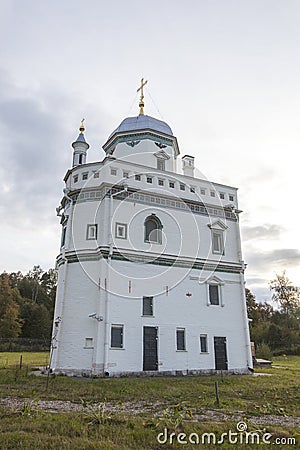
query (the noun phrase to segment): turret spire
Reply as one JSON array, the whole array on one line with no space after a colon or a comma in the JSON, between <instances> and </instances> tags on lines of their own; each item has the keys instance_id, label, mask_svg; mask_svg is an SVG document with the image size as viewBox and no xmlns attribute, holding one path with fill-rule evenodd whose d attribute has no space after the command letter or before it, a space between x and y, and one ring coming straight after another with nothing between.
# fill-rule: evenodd
<instances>
[{"instance_id":1,"label":"turret spire","mask_svg":"<svg viewBox=\"0 0 300 450\"><path fill-rule=\"evenodd\" d=\"M144 94L143 89L146 84L147 84L148 80L145 80L145 82L143 77L141 80L141 85L137 90L137 92L141 91L140 100L139 104L140 110L139 114L142 115L144 115Z\"/></svg>"}]
</instances>

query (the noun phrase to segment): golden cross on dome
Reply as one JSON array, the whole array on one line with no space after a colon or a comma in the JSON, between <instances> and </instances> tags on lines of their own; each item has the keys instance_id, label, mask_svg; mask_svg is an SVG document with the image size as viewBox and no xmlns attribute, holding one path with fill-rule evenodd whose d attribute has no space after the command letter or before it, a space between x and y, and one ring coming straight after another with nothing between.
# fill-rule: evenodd
<instances>
[{"instance_id":1,"label":"golden cross on dome","mask_svg":"<svg viewBox=\"0 0 300 450\"><path fill-rule=\"evenodd\" d=\"M139 114L143 115L144 113L144 97L144 93L143 89L146 84L147 84L148 80L145 80L145 82L143 77L141 80L141 85L137 90L137 92L141 91L139 106L140 108L140 112Z\"/></svg>"},{"instance_id":2,"label":"golden cross on dome","mask_svg":"<svg viewBox=\"0 0 300 450\"><path fill-rule=\"evenodd\" d=\"M85 130L84 123L85 119L83 118L81 121L81 126L79 128L80 133L81 133L82 135Z\"/></svg>"}]
</instances>

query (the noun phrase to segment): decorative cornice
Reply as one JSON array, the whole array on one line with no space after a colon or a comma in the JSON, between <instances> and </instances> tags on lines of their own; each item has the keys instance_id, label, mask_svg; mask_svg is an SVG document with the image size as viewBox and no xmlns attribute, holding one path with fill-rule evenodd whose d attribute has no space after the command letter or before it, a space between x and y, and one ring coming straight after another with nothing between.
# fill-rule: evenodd
<instances>
[{"instance_id":1,"label":"decorative cornice","mask_svg":"<svg viewBox=\"0 0 300 450\"><path fill-rule=\"evenodd\" d=\"M237 274L245 272L242 265L238 263L224 262L209 260L201 258L181 258L170 255L158 255L154 260L153 255L141 254L125 251L120 252L115 248L112 255L113 260L125 261L138 264L148 264L162 266L170 266L188 269L204 270L218 272L235 273ZM95 250L78 252L74 251L70 252L66 252L64 256L68 263L72 263L92 261L97 261L108 258L109 251L108 247L102 247ZM57 258L58 265L64 264L64 261L61 254Z\"/></svg>"}]
</instances>

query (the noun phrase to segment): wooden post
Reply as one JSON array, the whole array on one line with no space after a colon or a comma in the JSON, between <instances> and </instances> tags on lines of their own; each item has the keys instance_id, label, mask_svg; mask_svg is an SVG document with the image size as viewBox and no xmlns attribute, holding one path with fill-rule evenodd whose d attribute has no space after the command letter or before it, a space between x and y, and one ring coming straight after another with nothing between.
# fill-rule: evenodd
<instances>
[{"instance_id":1,"label":"wooden post","mask_svg":"<svg viewBox=\"0 0 300 450\"><path fill-rule=\"evenodd\" d=\"M20 355L20 360L19 365L20 371L22 368L22 355Z\"/></svg>"},{"instance_id":2,"label":"wooden post","mask_svg":"<svg viewBox=\"0 0 300 450\"><path fill-rule=\"evenodd\" d=\"M220 402L219 397L218 382L216 380L215 384L215 388L216 402L219 407Z\"/></svg>"}]
</instances>

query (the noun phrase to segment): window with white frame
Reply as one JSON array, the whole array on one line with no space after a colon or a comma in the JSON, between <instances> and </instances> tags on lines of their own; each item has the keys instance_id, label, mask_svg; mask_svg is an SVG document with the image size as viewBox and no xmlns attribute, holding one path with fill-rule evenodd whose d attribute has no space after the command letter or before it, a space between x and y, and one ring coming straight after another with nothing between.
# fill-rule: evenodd
<instances>
[{"instance_id":1,"label":"window with white frame","mask_svg":"<svg viewBox=\"0 0 300 450\"><path fill-rule=\"evenodd\" d=\"M135 180L137 181L141 181L141 175L140 174L136 174L135 176Z\"/></svg>"},{"instance_id":2,"label":"window with white frame","mask_svg":"<svg viewBox=\"0 0 300 450\"><path fill-rule=\"evenodd\" d=\"M177 328L176 331L176 347L177 351L184 351L186 350L185 333L185 329L183 328Z\"/></svg>"},{"instance_id":3,"label":"window with white frame","mask_svg":"<svg viewBox=\"0 0 300 450\"><path fill-rule=\"evenodd\" d=\"M88 178L88 172L84 172L83 174L82 172L82 180L87 180Z\"/></svg>"},{"instance_id":4,"label":"window with white frame","mask_svg":"<svg viewBox=\"0 0 300 450\"><path fill-rule=\"evenodd\" d=\"M202 195L206 195L206 190L203 188L200 189L200 194Z\"/></svg>"},{"instance_id":5,"label":"window with white frame","mask_svg":"<svg viewBox=\"0 0 300 450\"><path fill-rule=\"evenodd\" d=\"M113 168L111 168L110 171L111 175L116 176L117 174L117 169Z\"/></svg>"},{"instance_id":6,"label":"window with white frame","mask_svg":"<svg viewBox=\"0 0 300 450\"><path fill-rule=\"evenodd\" d=\"M97 224L88 224L87 227L86 239L89 240L93 240L97 239Z\"/></svg>"},{"instance_id":7,"label":"window with white frame","mask_svg":"<svg viewBox=\"0 0 300 450\"><path fill-rule=\"evenodd\" d=\"M85 348L93 348L93 338L87 337L89 338L85 338Z\"/></svg>"},{"instance_id":8,"label":"window with white frame","mask_svg":"<svg viewBox=\"0 0 300 450\"><path fill-rule=\"evenodd\" d=\"M215 197L215 191L211 190L210 193L211 197Z\"/></svg>"},{"instance_id":9,"label":"window with white frame","mask_svg":"<svg viewBox=\"0 0 300 450\"><path fill-rule=\"evenodd\" d=\"M193 186L190 187L190 192L193 193L195 193L195 187Z\"/></svg>"},{"instance_id":10,"label":"window with white frame","mask_svg":"<svg viewBox=\"0 0 300 450\"><path fill-rule=\"evenodd\" d=\"M169 187L171 188L175 188L175 183L173 181L169 181Z\"/></svg>"},{"instance_id":11,"label":"window with white frame","mask_svg":"<svg viewBox=\"0 0 300 450\"><path fill-rule=\"evenodd\" d=\"M215 254L223 254L224 250L223 233L222 231L216 230L212 230L212 252Z\"/></svg>"},{"instance_id":12,"label":"window with white frame","mask_svg":"<svg viewBox=\"0 0 300 450\"><path fill-rule=\"evenodd\" d=\"M212 305L220 305L220 290L219 292L220 286L216 284L209 284L209 303Z\"/></svg>"},{"instance_id":13,"label":"window with white frame","mask_svg":"<svg viewBox=\"0 0 300 450\"><path fill-rule=\"evenodd\" d=\"M145 232L144 240L145 242L161 244L162 242L162 225L158 217L154 214L151 214L153 215L147 217L144 224Z\"/></svg>"},{"instance_id":14,"label":"window with white frame","mask_svg":"<svg viewBox=\"0 0 300 450\"><path fill-rule=\"evenodd\" d=\"M76 175L74 175L73 179L74 183L77 183L78 181L78 174Z\"/></svg>"},{"instance_id":15,"label":"window with white frame","mask_svg":"<svg viewBox=\"0 0 300 450\"><path fill-rule=\"evenodd\" d=\"M127 171L123 171L123 176L124 178L128 178L129 176L129 172Z\"/></svg>"},{"instance_id":16,"label":"window with white frame","mask_svg":"<svg viewBox=\"0 0 300 450\"><path fill-rule=\"evenodd\" d=\"M158 179L158 185L160 186L164 186L164 180L162 179Z\"/></svg>"},{"instance_id":17,"label":"window with white frame","mask_svg":"<svg viewBox=\"0 0 300 450\"><path fill-rule=\"evenodd\" d=\"M146 181L148 182L146 183L152 184L153 180L153 178L151 177L147 177Z\"/></svg>"},{"instance_id":18,"label":"window with white frame","mask_svg":"<svg viewBox=\"0 0 300 450\"><path fill-rule=\"evenodd\" d=\"M220 195L220 199L224 200L225 198L225 194L222 192L220 192L219 195Z\"/></svg>"},{"instance_id":19,"label":"window with white frame","mask_svg":"<svg viewBox=\"0 0 300 450\"><path fill-rule=\"evenodd\" d=\"M232 202L234 201L234 196L233 195L229 195L229 201L233 201Z\"/></svg>"},{"instance_id":20,"label":"window with white frame","mask_svg":"<svg viewBox=\"0 0 300 450\"><path fill-rule=\"evenodd\" d=\"M121 239L127 239L127 224L121 223L116 223L115 228L115 237Z\"/></svg>"},{"instance_id":21,"label":"window with white frame","mask_svg":"<svg viewBox=\"0 0 300 450\"><path fill-rule=\"evenodd\" d=\"M142 310L142 315L145 316L153 316L153 297L151 296L145 296L143 297Z\"/></svg>"},{"instance_id":22,"label":"window with white frame","mask_svg":"<svg viewBox=\"0 0 300 450\"><path fill-rule=\"evenodd\" d=\"M99 178L99 174L100 175L98 171L95 171L94 174L94 178Z\"/></svg>"},{"instance_id":23,"label":"window with white frame","mask_svg":"<svg viewBox=\"0 0 300 450\"><path fill-rule=\"evenodd\" d=\"M185 185L184 184L180 184L180 190L185 191Z\"/></svg>"},{"instance_id":24,"label":"window with white frame","mask_svg":"<svg viewBox=\"0 0 300 450\"><path fill-rule=\"evenodd\" d=\"M203 353L208 353L208 344L207 335L205 334L201 334L200 337L200 352Z\"/></svg>"},{"instance_id":25,"label":"window with white frame","mask_svg":"<svg viewBox=\"0 0 300 450\"><path fill-rule=\"evenodd\" d=\"M157 157L157 169L163 171L165 171L165 159Z\"/></svg>"},{"instance_id":26,"label":"window with white frame","mask_svg":"<svg viewBox=\"0 0 300 450\"><path fill-rule=\"evenodd\" d=\"M111 348L123 348L123 325L112 325L111 328Z\"/></svg>"}]
</instances>

